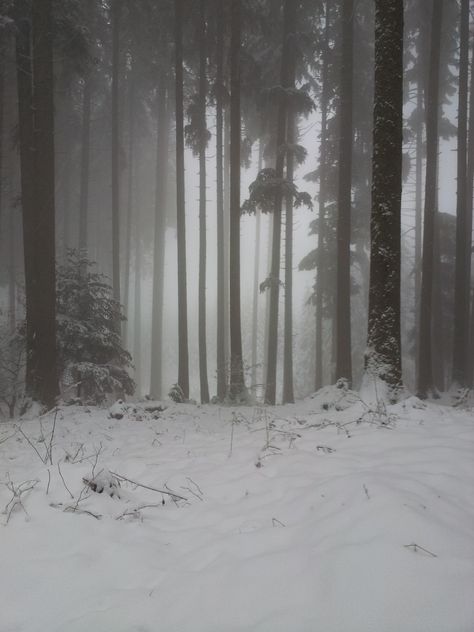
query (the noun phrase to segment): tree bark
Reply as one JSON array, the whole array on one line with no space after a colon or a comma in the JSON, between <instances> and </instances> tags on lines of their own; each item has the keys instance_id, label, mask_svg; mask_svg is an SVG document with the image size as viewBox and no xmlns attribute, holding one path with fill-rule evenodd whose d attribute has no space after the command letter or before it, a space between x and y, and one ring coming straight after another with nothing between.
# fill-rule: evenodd
<instances>
[{"instance_id":1,"label":"tree bark","mask_svg":"<svg viewBox=\"0 0 474 632\"><path fill-rule=\"evenodd\" d=\"M275 198L275 203L273 215L272 261L271 269L269 329L268 342L268 358L267 377L265 393L265 402L274 405L276 400L276 384L278 341L278 319L280 279L281 235L282 196L279 191ZM296 15L296 4L290 0L285 0L283 22L283 40L281 66L281 85L283 89L291 87L291 78L292 68L290 48L294 44L290 40L294 30ZM282 95L278 108L277 125L275 174L277 179L283 180L285 155L284 146L287 135L287 102L286 95Z\"/></svg>"},{"instance_id":2,"label":"tree bark","mask_svg":"<svg viewBox=\"0 0 474 632\"><path fill-rule=\"evenodd\" d=\"M169 111L167 91L163 75L158 85L158 112L157 149L155 185L155 220L154 243L153 294L152 329L151 385L150 390L152 395L159 398L163 397L163 311L165 252L167 181L169 170L168 165L169 143Z\"/></svg>"},{"instance_id":3,"label":"tree bark","mask_svg":"<svg viewBox=\"0 0 474 632\"><path fill-rule=\"evenodd\" d=\"M198 313L199 361L201 403L205 404L209 402L208 370L207 365L206 308L206 257L207 253L206 198L206 148L207 144L206 109L207 80L206 75L206 61L207 57L206 48L206 0L200 0L199 39L199 98L200 120L199 167L199 286Z\"/></svg>"},{"instance_id":4,"label":"tree bark","mask_svg":"<svg viewBox=\"0 0 474 632\"><path fill-rule=\"evenodd\" d=\"M320 149L319 180L318 211L317 264L317 275L315 285L316 298L315 303L316 326L315 347L315 377L314 388L316 392L323 386L323 318L325 275L325 224L326 220L325 211L326 200L327 158L327 120L329 96L328 76L329 56L329 0L325 1L325 31L322 65L321 118Z\"/></svg>"},{"instance_id":5,"label":"tree bark","mask_svg":"<svg viewBox=\"0 0 474 632\"><path fill-rule=\"evenodd\" d=\"M217 348L217 395L219 402L225 399L227 387L226 382L226 358L225 325L226 321L225 308L226 301L225 282L225 242L224 219L223 140L223 99L224 87L223 68L224 46L224 27L223 0L218 0L217 9L216 92L216 193L217 227Z\"/></svg>"},{"instance_id":6,"label":"tree bark","mask_svg":"<svg viewBox=\"0 0 474 632\"><path fill-rule=\"evenodd\" d=\"M403 0L376 0L375 13L375 72L372 197L368 343L368 350L366 354L366 374L371 378L383 381L389 388L391 397L395 399L402 383L401 362L400 312L401 226L403 87Z\"/></svg>"},{"instance_id":7,"label":"tree bark","mask_svg":"<svg viewBox=\"0 0 474 632\"><path fill-rule=\"evenodd\" d=\"M189 370L188 347L187 300L186 246L185 209L184 153L183 102L183 36L182 32L183 22L183 0L175 0L175 96L176 102L175 106L176 126L176 175L177 197L177 239L178 261L178 322L179 352L178 383L185 399L189 399Z\"/></svg>"},{"instance_id":8,"label":"tree bark","mask_svg":"<svg viewBox=\"0 0 474 632\"><path fill-rule=\"evenodd\" d=\"M460 21L460 48L459 71L457 148L457 195L456 218L456 246L455 269L454 306L453 361L453 369L452 378L453 384L464 387L468 384L468 358L469 316L470 270L468 270L468 240L467 229L468 225L467 184L467 136L468 102L469 46L469 0L461 0Z\"/></svg>"},{"instance_id":9,"label":"tree bark","mask_svg":"<svg viewBox=\"0 0 474 632\"><path fill-rule=\"evenodd\" d=\"M84 78L82 109L82 136L81 159L80 188L79 230L79 250L87 251L88 241L88 216L90 164L90 130L91 108L91 79L89 75Z\"/></svg>"},{"instance_id":10,"label":"tree bark","mask_svg":"<svg viewBox=\"0 0 474 632\"><path fill-rule=\"evenodd\" d=\"M33 145L35 235L33 282L35 286L36 307L33 317L33 333L34 345L30 359L32 366L33 384L32 397L49 407L53 406L59 393L56 336L56 285L55 262L55 164L54 141L54 96L52 0L34 0L32 6L33 96Z\"/></svg>"},{"instance_id":11,"label":"tree bark","mask_svg":"<svg viewBox=\"0 0 474 632\"><path fill-rule=\"evenodd\" d=\"M256 394L258 386L257 383L258 343L258 308L259 288L260 266L261 232L261 211L257 208L256 215L255 240L254 259L253 299L252 314L252 340L251 347L252 351L251 370L251 386ZM261 138L259 141L258 162L258 172L261 171L263 163L263 142Z\"/></svg>"},{"instance_id":12,"label":"tree bark","mask_svg":"<svg viewBox=\"0 0 474 632\"><path fill-rule=\"evenodd\" d=\"M352 144L353 140L352 107L353 83L353 30L354 0L344 0L343 4L341 91L340 137L339 158L338 210L337 221L337 279L336 312L336 379L345 378L350 385L352 381L351 336L351 272L350 267L351 217L352 168Z\"/></svg>"},{"instance_id":13,"label":"tree bark","mask_svg":"<svg viewBox=\"0 0 474 632\"><path fill-rule=\"evenodd\" d=\"M119 302L121 298L120 285L120 191L119 154L120 150L119 87L120 43L120 29L122 0L113 0L111 7L112 39L112 73L111 96L112 109L111 116L111 166L112 188L112 281L114 298Z\"/></svg>"},{"instance_id":14,"label":"tree bark","mask_svg":"<svg viewBox=\"0 0 474 632\"><path fill-rule=\"evenodd\" d=\"M420 336L418 358L418 395L423 398L427 397L430 392L435 393L432 360L432 312L433 290L434 249L438 155L439 77L442 12L442 0L433 0L433 10L431 22L430 51L429 70L426 105L426 168L422 268L421 296L420 307Z\"/></svg>"},{"instance_id":15,"label":"tree bark","mask_svg":"<svg viewBox=\"0 0 474 632\"><path fill-rule=\"evenodd\" d=\"M241 399L245 392L242 351L241 320L240 256L240 162L241 128L240 95L241 85L240 69L241 65L240 55L241 41L241 11L240 0L232 0L231 9L231 92L230 115L230 264L229 284L230 306L230 342L231 350L229 395L231 399L236 400Z\"/></svg>"}]
</instances>

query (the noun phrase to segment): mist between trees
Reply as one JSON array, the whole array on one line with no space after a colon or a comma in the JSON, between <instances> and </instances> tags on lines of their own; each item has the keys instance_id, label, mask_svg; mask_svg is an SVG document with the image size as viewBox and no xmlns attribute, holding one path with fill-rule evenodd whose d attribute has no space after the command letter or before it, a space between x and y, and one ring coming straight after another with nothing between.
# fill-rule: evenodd
<instances>
[{"instance_id":1,"label":"mist between trees","mask_svg":"<svg viewBox=\"0 0 474 632\"><path fill-rule=\"evenodd\" d=\"M32 399L52 407L58 398L98 402L125 394L182 400L287 403L333 382L358 388L364 380L385 385L388 399L396 399L405 387L424 398L449 389L471 389L474 375L474 315L471 277L474 153L473 42L470 0L348 0L330 1L144 0L4 0L0 2L0 292L1 324L0 395L4 409L13 415Z\"/></svg>"}]
</instances>

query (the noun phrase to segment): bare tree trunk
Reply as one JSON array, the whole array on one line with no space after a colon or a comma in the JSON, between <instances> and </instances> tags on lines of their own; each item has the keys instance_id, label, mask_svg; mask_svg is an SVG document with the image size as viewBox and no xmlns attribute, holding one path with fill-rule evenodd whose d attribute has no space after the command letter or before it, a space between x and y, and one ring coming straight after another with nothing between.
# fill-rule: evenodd
<instances>
[{"instance_id":1,"label":"bare tree trunk","mask_svg":"<svg viewBox=\"0 0 474 632\"><path fill-rule=\"evenodd\" d=\"M135 157L135 72L133 60L132 63L128 89L128 152L127 195L126 218L125 251L124 272L122 299L125 314L128 320L130 313L130 275L132 244L132 234L133 198L135 182L134 183ZM122 332L125 348L129 343L129 329L128 322L124 321L122 327Z\"/></svg>"},{"instance_id":2,"label":"bare tree trunk","mask_svg":"<svg viewBox=\"0 0 474 632\"><path fill-rule=\"evenodd\" d=\"M337 219L337 267L336 334L336 378L346 378L351 385L352 379L351 336L351 277L350 254L351 229L352 149L353 134L352 111L353 77L353 34L354 0L344 0L343 5L341 89L340 143L339 154L338 214Z\"/></svg>"},{"instance_id":3,"label":"bare tree trunk","mask_svg":"<svg viewBox=\"0 0 474 632\"><path fill-rule=\"evenodd\" d=\"M188 348L187 299L186 248L185 213L184 149L183 106L183 47L182 38L183 0L175 0L175 78L176 82L175 93L176 103L175 107L176 123L176 175L177 197L177 236L178 258L178 316L179 356L178 383L185 399L189 399L189 371Z\"/></svg>"},{"instance_id":4,"label":"bare tree trunk","mask_svg":"<svg viewBox=\"0 0 474 632\"><path fill-rule=\"evenodd\" d=\"M373 166L369 308L369 317L366 362L366 372L370 378L381 380L387 384L392 398L396 398L402 382L401 362L400 308L401 226L402 158L403 100L403 0L376 0L375 11L375 82L374 105Z\"/></svg>"},{"instance_id":5,"label":"bare tree trunk","mask_svg":"<svg viewBox=\"0 0 474 632\"><path fill-rule=\"evenodd\" d=\"M270 292L270 307L268 345L268 358L267 379L265 393L265 402L274 405L276 400L276 383L278 340L278 321L280 269L282 195L279 191L276 196L273 217L272 257ZM283 88L291 87L291 76L292 68L290 51L291 47L290 37L294 32L294 28L296 16L296 4L290 0L285 0L283 22L283 40L281 66L281 84ZM287 102L282 96L278 109L276 149L276 163L275 168L276 178L283 179L285 153L282 148L286 140L287 124Z\"/></svg>"},{"instance_id":6,"label":"bare tree trunk","mask_svg":"<svg viewBox=\"0 0 474 632\"><path fill-rule=\"evenodd\" d=\"M421 274L422 238L423 208L422 190L423 182L423 126L421 113L423 110L423 89L420 77L417 83L417 108L419 119L417 122L416 137L416 164L415 168L416 172L415 209L415 262L414 266L415 292L415 324L414 328L415 348L415 374L417 374L418 364L419 328L418 317L420 306Z\"/></svg>"},{"instance_id":7,"label":"bare tree trunk","mask_svg":"<svg viewBox=\"0 0 474 632\"><path fill-rule=\"evenodd\" d=\"M243 396L245 389L243 369L241 323L240 254L240 148L241 142L240 81L241 15L240 0L232 0L231 9L231 93L230 116L230 251L230 277L229 281L230 303L230 339L231 351L229 396L236 401Z\"/></svg>"},{"instance_id":8,"label":"bare tree trunk","mask_svg":"<svg viewBox=\"0 0 474 632\"><path fill-rule=\"evenodd\" d=\"M283 372L283 394L282 399L283 403L294 403L293 370L293 196L287 196L285 202L286 215L285 216L285 291L284 314L284 349ZM296 135L295 131L296 123L294 114L289 107L287 122L287 143L291 145L296 142ZM287 162L286 177L289 182L293 182L294 176L294 157L290 150L287 154ZM292 82L294 88L294 64L291 72L293 73Z\"/></svg>"},{"instance_id":9,"label":"bare tree trunk","mask_svg":"<svg viewBox=\"0 0 474 632\"><path fill-rule=\"evenodd\" d=\"M86 251L88 244L88 210L89 196L90 142L91 97L91 79L88 75L84 80L83 90L82 113L82 136L81 159L80 188L79 230L79 249Z\"/></svg>"},{"instance_id":10,"label":"bare tree trunk","mask_svg":"<svg viewBox=\"0 0 474 632\"><path fill-rule=\"evenodd\" d=\"M200 132L199 155L199 280L198 323L200 386L201 404L209 403L209 393L207 365L206 316L206 257L207 253L206 198L206 148L207 144L206 107L207 80L206 75L206 0L200 0L200 5L199 84Z\"/></svg>"},{"instance_id":11,"label":"bare tree trunk","mask_svg":"<svg viewBox=\"0 0 474 632\"><path fill-rule=\"evenodd\" d=\"M474 174L474 37L471 45L472 51L471 58L470 81L469 112L469 128L467 174L467 225L466 230L467 244L466 248L467 266L469 277L468 285L470 288L471 282L472 242L473 214L473 196ZM474 386L474 292L471 304L470 313L468 354L468 384L472 389Z\"/></svg>"},{"instance_id":12,"label":"bare tree trunk","mask_svg":"<svg viewBox=\"0 0 474 632\"><path fill-rule=\"evenodd\" d=\"M15 219L15 214L14 209L10 209L9 216L9 328L10 334L14 333L16 329L16 266L16 251L17 245Z\"/></svg>"},{"instance_id":13,"label":"bare tree trunk","mask_svg":"<svg viewBox=\"0 0 474 632\"><path fill-rule=\"evenodd\" d=\"M315 380L314 387L316 392L323 386L323 318L325 275L325 228L326 218L325 213L326 197L327 161L327 119L329 95L328 77L329 55L329 0L325 1L325 30L323 56L321 104L320 162L319 169L319 193L318 198L319 208L317 250L317 276L315 285L316 299L315 303L316 307L315 370Z\"/></svg>"},{"instance_id":14,"label":"bare tree trunk","mask_svg":"<svg viewBox=\"0 0 474 632\"><path fill-rule=\"evenodd\" d=\"M112 74L111 97L112 106L111 125L111 136L112 140L111 153L112 193L112 280L114 297L119 303L121 299L120 284L120 182L119 163L120 141L119 100L119 76L120 54L120 29L122 0L113 0L111 7L112 37Z\"/></svg>"},{"instance_id":15,"label":"bare tree trunk","mask_svg":"<svg viewBox=\"0 0 474 632\"><path fill-rule=\"evenodd\" d=\"M467 234L468 221L467 191L467 134L468 100L469 50L469 0L461 0L460 23L460 48L459 71L457 149L457 187L456 230L455 284L454 293L454 323L453 346L453 371L452 378L453 384L465 387L468 381L468 358L469 318L470 270L468 270L468 256L467 252L469 240Z\"/></svg>"},{"instance_id":16,"label":"bare tree trunk","mask_svg":"<svg viewBox=\"0 0 474 632\"><path fill-rule=\"evenodd\" d=\"M433 10L431 26L429 71L426 106L426 146L427 150L426 165L424 219L421 292L420 311L420 336L418 358L418 393L420 397L426 398L430 392L435 392L432 359L432 318L434 245L436 206L436 199L438 152L439 77L442 13L442 0L433 0Z\"/></svg>"},{"instance_id":17,"label":"bare tree trunk","mask_svg":"<svg viewBox=\"0 0 474 632\"><path fill-rule=\"evenodd\" d=\"M225 375L226 392L228 392L230 377L230 207L230 166L231 162L230 147L230 105L224 108L224 176L223 180L224 188L224 219L223 223L224 235L224 332Z\"/></svg>"},{"instance_id":18,"label":"bare tree trunk","mask_svg":"<svg viewBox=\"0 0 474 632\"><path fill-rule=\"evenodd\" d=\"M34 182L35 198L34 211L36 216L35 227L35 264L34 275L35 293L37 300L33 327L35 344L31 360L33 377L33 397L49 407L53 406L59 393L56 336L56 285L55 262L55 163L54 140L54 110L53 33L52 0L34 0L32 7L33 91L34 133Z\"/></svg>"},{"instance_id":19,"label":"bare tree trunk","mask_svg":"<svg viewBox=\"0 0 474 632\"><path fill-rule=\"evenodd\" d=\"M252 314L252 335L251 386L257 393L257 366L258 360L257 356L258 350L258 309L259 287L260 264L261 234L261 211L257 208L256 215L255 244L254 257L253 303ZM263 142L260 138L259 144L258 161L258 172L261 172L263 161Z\"/></svg>"},{"instance_id":20,"label":"bare tree trunk","mask_svg":"<svg viewBox=\"0 0 474 632\"><path fill-rule=\"evenodd\" d=\"M226 362L225 323L227 322L225 314L226 295L225 290L225 246L224 213L223 149L223 97L224 89L223 68L224 46L224 29L223 0L219 0L217 6L217 47L216 58L217 62L216 69L216 195L217 217L217 341L217 396L219 401L224 401L226 394Z\"/></svg>"},{"instance_id":21,"label":"bare tree trunk","mask_svg":"<svg viewBox=\"0 0 474 632\"><path fill-rule=\"evenodd\" d=\"M140 238L141 220L141 204L138 198L134 215L135 219L135 258L134 281L134 342L133 346L134 352L135 377L136 387L136 392L138 396L142 395L142 373L141 340L142 336L141 319L141 255L142 247ZM137 187L138 192L141 187Z\"/></svg>"},{"instance_id":22,"label":"bare tree trunk","mask_svg":"<svg viewBox=\"0 0 474 632\"><path fill-rule=\"evenodd\" d=\"M152 348L150 388L152 395L159 398L163 396L163 313L164 279L166 219L166 206L167 194L166 189L168 173L169 135L169 109L168 102L169 96L166 89L164 76L158 84L158 106L157 155L156 169L155 208L154 259L153 282L152 340Z\"/></svg>"}]
</instances>

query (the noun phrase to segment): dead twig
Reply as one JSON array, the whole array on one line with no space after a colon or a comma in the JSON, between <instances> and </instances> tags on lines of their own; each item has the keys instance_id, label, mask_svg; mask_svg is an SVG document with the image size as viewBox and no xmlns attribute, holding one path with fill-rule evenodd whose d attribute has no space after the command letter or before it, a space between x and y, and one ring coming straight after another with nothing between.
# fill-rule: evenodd
<instances>
[{"instance_id":1,"label":"dead twig","mask_svg":"<svg viewBox=\"0 0 474 632\"><path fill-rule=\"evenodd\" d=\"M168 495L173 497L177 499L187 501L188 499L175 493L171 491L167 491L156 488L140 483L117 473L110 471L111 474L117 478L125 481L142 488L159 493Z\"/></svg>"},{"instance_id":2,"label":"dead twig","mask_svg":"<svg viewBox=\"0 0 474 632\"><path fill-rule=\"evenodd\" d=\"M12 497L5 507L3 513L7 514L6 525L8 523L15 508L19 506L24 512L27 517L29 515L23 504L22 496L33 489L39 483L38 479L23 481L23 482L15 486L15 484L10 480L6 485L7 489L12 493Z\"/></svg>"},{"instance_id":3,"label":"dead twig","mask_svg":"<svg viewBox=\"0 0 474 632\"><path fill-rule=\"evenodd\" d=\"M436 554L421 546L415 543L411 543L413 544L404 545L405 548L408 548L412 550L416 553L419 549L425 553L430 556L435 558L438 557Z\"/></svg>"},{"instance_id":4,"label":"dead twig","mask_svg":"<svg viewBox=\"0 0 474 632\"><path fill-rule=\"evenodd\" d=\"M35 452L43 464L46 464L47 460L47 456L43 457L35 446L30 439L23 431L20 426L15 426L15 427L25 439L30 446Z\"/></svg>"},{"instance_id":5,"label":"dead twig","mask_svg":"<svg viewBox=\"0 0 474 632\"><path fill-rule=\"evenodd\" d=\"M68 487L63 476L60 466L60 462L58 461L57 465L58 471L64 486L67 491L72 499L74 499L74 496Z\"/></svg>"}]
</instances>

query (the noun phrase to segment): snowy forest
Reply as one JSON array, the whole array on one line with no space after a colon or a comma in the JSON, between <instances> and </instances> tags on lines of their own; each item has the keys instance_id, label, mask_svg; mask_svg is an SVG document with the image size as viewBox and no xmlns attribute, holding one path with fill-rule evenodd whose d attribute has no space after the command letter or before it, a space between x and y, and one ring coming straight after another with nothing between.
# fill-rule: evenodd
<instances>
[{"instance_id":1,"label":"snowy forest","mask_svg":"<svg viewBox=\"0 0 474 632\"><path fill-rule=\"evenodd\" d=\"M393 631L472 632L474 615L468 588L474 586L473 498L474 470L474 281L473 268L474 132L474 1L461 0L0 0L0 523L4 526L6 573L0 593L8 596L4 632L96 631L233 632ZM37 548L60 599L52 603L35 565L26 570ZM33 585L30 608L20 604L23 587ZM66 560L71 541L76 568Z\"/></svg>"}]
</instances>

